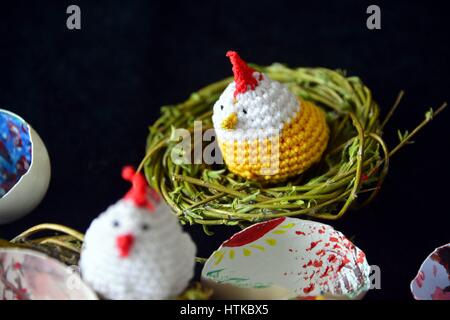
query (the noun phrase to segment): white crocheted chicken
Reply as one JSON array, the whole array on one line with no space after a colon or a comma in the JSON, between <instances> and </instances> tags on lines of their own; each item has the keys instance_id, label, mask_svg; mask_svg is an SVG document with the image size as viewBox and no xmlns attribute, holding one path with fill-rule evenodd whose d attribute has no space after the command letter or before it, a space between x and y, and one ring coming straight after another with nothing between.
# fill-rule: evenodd
<instances>
[{"instance_id":1,"label":"white crocheted chicken","mask_svg":"<svg viewBox=\"0 0 450 320\"><path fill-rule=\"evenodd\" d=\"M257 180L265 182L279 182L302 173L319 161L327 146L329 133L325 112L313 102L302 99L289 90L288 86L277 81L270 79L268 75L257 71L246 64L235 51L230 51L226 54L230 59L233 66L234 81L229 84L214 105L212 118L220 149L229 170L234 173L250 180Z\"/></svg>"},{"instance_id":2,"label":"white crocheted chicken","mask_svg":"<svg viewBox=\"0 0 450 320\"><path fill-rule=\"evenodd\" d=\"M165 203L160 202L156 192L148 188L145 178L140 174L136 174L133 168L127 166L122 173L123 178L132 182L132 188L124 197L94 220L86 233L84 245L81 255L80 266L83 279L95 290L106 299L166 299L174 297L184 290L193 276L196 251L196 247L188 234L183 231L176 217Z\"/></svg>"}]
</instances>

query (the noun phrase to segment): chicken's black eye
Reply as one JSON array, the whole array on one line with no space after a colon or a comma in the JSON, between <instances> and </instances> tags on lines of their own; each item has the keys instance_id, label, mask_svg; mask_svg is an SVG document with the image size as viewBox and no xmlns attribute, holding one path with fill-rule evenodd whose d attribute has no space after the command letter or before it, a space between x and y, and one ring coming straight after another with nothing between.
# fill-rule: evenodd
<instances>
[{"instance_id":1,"label":"chicken's black eye","mask_svg":"<svg viewBox=\"0 0 450 320\"><path fill-rule=\"evenodd\" d=\"M150 228L148 224L143 224L141 227L142 230L145 231L149 230Z\"/></svg>"},{"instance_id":2,"label":"chicken's black eye","mask_svg":"<svg viewBox=\"0 0 450 320\"><path fill-rule=\"evenodd\" d=\"M224 108L223 104L222 106L221 104L220 109L223 110Z\"/></svg>"},{"instance_id":3,"label":"chicken's black eye","mask_svg":"<svg viewBox=\"0 0 450 320\"><path fill-rule=\"evenodd\" d=\"M247 113L246 109L243 109L243 113L246 114L247 114Z\"/></svg>"},{"instance_id":4,"label":"chicken's black eye","mask_svg":"<svg viewBox=\"0 0 450 320\"><path fill-rule=\"evenodd\" d=\"M115 228L119 227L120 224L119 223L117 220L114 220L113 223L113 227L117 227Z\"/></svg>"}]
</instances>

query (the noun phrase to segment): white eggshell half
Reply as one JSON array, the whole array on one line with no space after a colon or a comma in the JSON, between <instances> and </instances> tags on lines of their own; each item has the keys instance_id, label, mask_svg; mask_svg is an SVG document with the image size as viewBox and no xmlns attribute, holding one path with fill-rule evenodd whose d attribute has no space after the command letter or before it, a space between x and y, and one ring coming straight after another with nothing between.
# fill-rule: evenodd
<instances>
[{"instance_id":1,"label":"white eggshell half","mask_svg":"<svg viewBox=\"0 0 450 320\"><path fill-rule=\"evenodd\" d=\"M292 218L282 217L253 225L236 234L222 244L207 261L202 271L202 280L205 286L210 287L214 290L215 298L226 299L286 299L315 297L356 299L361 298L370 287L370 268L363 252L351 243L343 234L324 224Z\"/></svg>"},{"instance_id":2,"label":"white eggshell half","mask_svg":"<svg viewBox=\"0 0 450 320\"><path fill-rule=\"evenodd\" d=\"M0 200L0 224L7 223L19 219L33 210L41 202L47 191L49 185L51 174L50 159L46 147L38 134L31 126L27 124L29 128L29 132L32 145L32 160L29 169L20 179ZM20 119L20 117L8 111L0 109L0 112L7 113ZM25 124L26 122L22 119Z\"/></svg>"},{"instance_id":3,"label":"white eggshell half","mask_svg":"<svg viewBox=\"0 0 450 320\"><path fill-rule=\"evenodd\" d=\"M0 298L7 300L98 300L96 294L82 281L76 268L69 267L52 258L38 252L26 249L4 248L0 248Z\"/></svg>"},{"instance_id":4,"label":"white eggshell half","mask_svg":"<svg viewBox=\"0 0 450 320\"><path fill-rule=\"evenodd\" d=\"M415 299L420 300L450 300L450 243L435 249L426 259L421 266L418 273L411 283L410 285L411 291Z\"/></svg>"}]
</instances>

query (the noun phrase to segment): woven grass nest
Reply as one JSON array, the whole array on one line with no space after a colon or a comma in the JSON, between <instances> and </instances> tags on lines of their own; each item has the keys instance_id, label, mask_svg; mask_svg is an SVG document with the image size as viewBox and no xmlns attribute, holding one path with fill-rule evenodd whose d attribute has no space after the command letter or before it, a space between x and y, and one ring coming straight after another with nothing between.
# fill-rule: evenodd
<instances>
[{"instance_id":1,"label":"woven grass nest","mask_svg":"<svg viewBox=\"0 0 450 320\"><path fill-rule=\"evenodd\" d=\"M180 139L173 139L173 131L177 128L184 128L194 134L194 121L202 121L202 131L212 128L212 106L233 78L228 78L209 85L191 95L184 103L161 107L162 116L151 126L147 142L147 151L139 169L143 169L150 185L161 193L183 223L203 225L206 233L210 225L239 225L243 228L249 224L283 216L294 216L315 219L335 220L340 218L351 208L368 203L377 195L388 171L390 157L410 141L416 133L447 105L443 104L437 111L429 110L421 123L411 132L399 133L400 142L390 150L382 138L384 127L400 102L401 94L385 119L380 120L378 104L373 100L371 92L358 77L347 77L344 72L321 68L303 68L291 69L278 63L267 67L252 66L257 70L265 73L272 79L286 84L293 93L305 100L312 101L325 110L330 131L330 139L327 149L319 163L302 174L281 183L266 185L252 181L248 181L228 171L225 164L174 164L171 158L172 152L184 152L176 149Z\"/></svg>"}]
</instances>

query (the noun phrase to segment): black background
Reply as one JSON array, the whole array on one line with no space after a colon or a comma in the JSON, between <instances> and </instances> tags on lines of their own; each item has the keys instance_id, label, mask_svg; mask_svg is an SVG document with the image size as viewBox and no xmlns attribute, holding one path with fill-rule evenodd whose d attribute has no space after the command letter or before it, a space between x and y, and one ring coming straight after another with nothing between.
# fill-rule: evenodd
<instances>
[{"instance_id":1,"label":"black background","mask_svg":"<svg viewBox=\"0 0 450 320\"><path fill-rule=\"evenodd\" d=\"M10 238L29 227L42 222L62 223L84 232L92 219L127 191L128 185L120 179L120 168L126 164L138 164L143 157L147 128L159 116L159 106L179 102L204 85L230 75L232 71L224 53L230 49L238 50L244 59L261 65L278 61L293 66L320 66L345 69L349 74L360 76L371 89L385 115L401 88L407 92L402 105L388 126L384 136L392 147L396 141L396 129L412 129L423 117L425 111L448 100L450 50L448 13L444 4L436 1L396 1L376 2L382 10L382 30L369 31L366 27L366 7L372 3L364 1L232 1L184 2L122 1L54 1L14 1L0 3L0 107L11 110L29 121L46 143L52 162L52 181L46 198L34 212L21 220L0 227L0 238ZM369 263L380 265L382 290L372 290L366 299L411 299L409 284L425 257L436 247L449 241L448 188L450 184L449 154L450 114L448 109L418 136L415 144L406 148L392 159L391 170L380 195L374 203L332 225L353 238L355 243L366 252ZM208 256L232 230L216 228L217 237L206 237L198 226L188 228L199 247L199 256ZM66 28L66 7L71 4L80 5L82 13L82 30L72 32Z\"/></svg>"}]
</instances>

